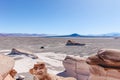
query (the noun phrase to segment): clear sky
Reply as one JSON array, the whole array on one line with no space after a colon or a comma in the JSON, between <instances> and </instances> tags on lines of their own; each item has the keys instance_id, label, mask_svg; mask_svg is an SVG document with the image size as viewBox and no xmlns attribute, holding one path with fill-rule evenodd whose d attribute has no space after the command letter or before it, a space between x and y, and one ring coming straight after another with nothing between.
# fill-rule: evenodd
<instances>
[{"instance_id":1,"label":"clear sky","mask_svg":"<svg viewBox=\"0 0 120 80\"><path fill-rule=\"evenodd\" d=\"M37 33L42 34L40 33L51 34L60 34L58 35L65 34L77 33L80 34L99 34L115 32L120 32L120 0L0 0L0 33Z\"/></svg>"}]
</instances>

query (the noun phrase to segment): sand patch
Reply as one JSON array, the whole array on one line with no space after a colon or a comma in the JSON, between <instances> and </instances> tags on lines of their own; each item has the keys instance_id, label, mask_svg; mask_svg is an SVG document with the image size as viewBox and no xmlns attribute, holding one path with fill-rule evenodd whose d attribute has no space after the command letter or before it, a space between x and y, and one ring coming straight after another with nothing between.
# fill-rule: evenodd
<instances>
[{"instance_id":1,"label":"sand patch","mask_svg":"<svg viewBox=\"0 0 120 80\"><path fill-rule=\"evenodd\" d=\"M34 64L38 61L42 61L41 60L45 62L48 68L48 72L51 73L56 74L64 71L64 68L62 62L63 60L66 56L66 54L57 54L59 53L55 54L54 52L47 52L45 53L36 53L36 55L40 58L38 59L32 59L28 57L24 56L16 56L18 57L22 57L22 59L15 60L15 64L14 69L16 69L18 73L28 72L30 68L32 68Z\"/></svg>"}]
</instances>

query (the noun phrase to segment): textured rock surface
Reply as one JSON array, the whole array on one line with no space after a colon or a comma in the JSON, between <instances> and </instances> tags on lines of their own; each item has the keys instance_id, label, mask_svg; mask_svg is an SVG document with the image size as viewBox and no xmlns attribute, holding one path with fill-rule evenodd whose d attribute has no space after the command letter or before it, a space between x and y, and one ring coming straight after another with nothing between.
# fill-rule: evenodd
<instances>
[{"instance_id":1,"label":"textured rock surface","mask_svg":"<svg viewBox=\"0 0 120 80\"><path fill-rule=\"evenodd\" d=\"M65 61L64 59L63 64L66 70L65 73L67 76L71 76L76 78L78 80L87 80L89 75L90 75L89 68L90 66L86 63L84 58L73 56L66 56Z\"/></svg>"},{"instance_id":2,"label":"textured rock surface","mask_svg":"<svg viewBox=\"0 0 120 80\"><path fill-rule=\"evenodd\" d=\"M13 78L8 74L5 78L4 80L16 80Z\"/></svg>"},{"instance_id":3,"label":"textured rock surface","mask_svg":"<svg viewBox=\"0 0 120 80\"><path fill-rule=\"evenodd\" d=\"M13 80L11 79L7 79L9 78L13 78L8 76L10 76L9 73L13 68L14 66L14 60L12 58L2 55L0 55L0 80L2 80L7 77L8 78L4 80Z\"/></svg>"},{"instance_id":4,"label":"textured rock surface","mask_svg":"<svg viewBox=\"0 0 120 80\"><path fill-rule=\"evenodd\" d=\"M120 50L114 49L100 49L97 53L96 55L88 57L87 62L90 64L100 65L104 67L118 68L120 68Z\"/></svg>"},{"instance_id":5,"label":"textured rock surface","mask_svg":"<svg viewBox=\"0 0 120 80\"><path fill-rule=\"evenodd\" d=\"M18 49L13 48L11 51L12 52L8 55L24 55L32 58L33 59L38 59L38 56L37 56L30 52Z\"/></svg>"},{"instance_id":6,"label":"textured rock surface","mask_svg":"<svg viewBox=\"0 0 120 80\"><path fill-rule=\"evenodd\" d=\"M72 45L75 46L73 45L80 46L84 46L85 44L78 43L71 40L68 40L66 44L68 47L69 45L72 46Z\"/></svg>"},{"instance_id":7,"label":"textured rock surface","mask_svg":"<svg viewBox=\"0 0 120 80\"><path fill-rule=\"evenodd\" d=\"M65 73L69 76L71 76L77 78L77 80L120 80L120 69L119 64L120 64L119 60L120 52L119 50L111 49L102 49L100 50L99 50L97 54L93 56L91 56L86 59L84 57L84 59L80 57L72 56L68 56L64 59L63 64L66 70Z\"/></svg>"}]
</instances>

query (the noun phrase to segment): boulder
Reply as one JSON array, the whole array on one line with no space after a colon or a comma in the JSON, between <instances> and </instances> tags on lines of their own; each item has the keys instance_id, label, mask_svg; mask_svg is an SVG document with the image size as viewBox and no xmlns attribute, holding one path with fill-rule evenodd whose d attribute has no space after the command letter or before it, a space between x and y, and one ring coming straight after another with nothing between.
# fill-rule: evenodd
<instances>
[{"instance_id":1,"label":"boulder","mask_svg":"<svg viewBox=\"0 0 120 80\"><path fill-rule=\"evenodd\" d=\"M120 80L120 68L119 64L120 66L120 60L119 62L120 56L119 58L120 54L120 50L112 49L102 49L98 51L96 55L91 56L87 58L85 58L74 56L66 56L66 57L63 62L63 64L65 68L65 74L67 74L67 76L71 76L77 78L77 80Z\"/></svg>"},{"instance_id":2,"label":"boulder","mask_svg":"<svg viewBox=\"0 0 120 80\"><path fill-rule=\"evenodd\" d=\"M30 52L18 49L13 48L10 53L9 55L24 55L32 58L33 59L39 59L37 58L39 57L34 54Z\"/></svg>"},{"instance_id":3,"label":"boulder","mask_svg":"<svg viewBox=\"0 0 120 80\"><path fill-rule=\"evenodd\" d=\"M52 74L49 74L47 68L46 64L44 63L46 62L41 61L39 63L38 61L35 65L34 63L33 69L32 67L29 71L31 75L32 73L33 77L33 80L77 80L75 78L71 77L63 77ZM22 79L17 79L20 80Z\"/></svg>"},{"instance_id":4,"label":"boulder","mask_svg":"<svg viewBox=\"0 0 120 80\"><path fill-rule=\"evenodd\" d=\"M44 49L46 47L42 46L41 45L40 49Z\"/></svg>"},{"instance_id":5,"label":"boulder","mask_svg":"<svg viewBox=\"0 0 120 80\"><path fill-rule=\"evenodd\" d=\"M78 43L71 40L68 40L66 44L68 46L76 46L74 45L78 46L82 46L86 45L82 43Z\"/></svg>"},{"instance_id":6,"label":"boulder","mask_svg":"<svg viewBox=\"0 0 120 80\"><path fill-rule=\"evenodd\" d=\"M0 80L16 80L9 74L10 72L13 68L14 67L14 63L15 63L13 58L7 57L9 56L0 55Z\"/></svg>"},{"instance_id":7,"label":"boulder","mask_svg":"<svg viewBox=\"0 0 120 80\"><path fill-rule=\"evenodd\" d=\"M86 62L84 58L76 56L66 56L66 57L63 62L63 63L65 70L65 74L68 76L74 77L78 80L87 80L89 75L90 75L89 68L90 67Z\"/></svg>"},{"instance_id":8,"label":"boulder","mask_svg":"<svg viewBox=\"0 0 120 80\"><path fill-rule=\"evenodd\" d=\"M99 50L98 50L97 54L93 56L88 57L87 62L90 64L100 65L104 67L118 68L120 68L120 50L114 49L101 49Z\"/></svg>"}]
</instances>

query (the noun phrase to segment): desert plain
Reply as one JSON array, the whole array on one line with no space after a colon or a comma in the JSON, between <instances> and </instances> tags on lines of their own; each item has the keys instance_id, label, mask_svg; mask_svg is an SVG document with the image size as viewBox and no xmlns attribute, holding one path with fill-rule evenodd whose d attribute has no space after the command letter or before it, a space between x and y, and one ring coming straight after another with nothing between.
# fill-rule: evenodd
<instances>
[{"instance_id":1,"label":"desert plain","mask_svg":"<svg viewBox=\"0 0 120 80\"><path fill-rule=\"evenodd\" d=\"M64 70L64 66L63 68L62 62L66 56L67 55L72 55L84 57L84 56L88 56L94 54L96 54L99 49L105 48L116 49L120 49L120 40L118 37L117 39L113 38L85 38L77 37L79 38L65 37L61 37L55 38L49 37L0 37L0 54L3 54L14 58L15 60L15 64L14 69L16 69L18 73L17 73L16 77L18 77L18 75L22 75L25 76L25 80L33 80L32 76L29 72L29 69L32 68L35 63L40 60L44 61L46 63L48 70L49 73L56 74L61 74ZM14 48L24 50L32 53L33 54L37 55L40 58L38 59L33 59L30 57L23 55L7 55L11 52L12 48ZM86 44L83 46L66 46L66 42L69 40L72 40L78 43ZM45 48L40 48L43 47Z\"/></svg>"}]
</instances>

